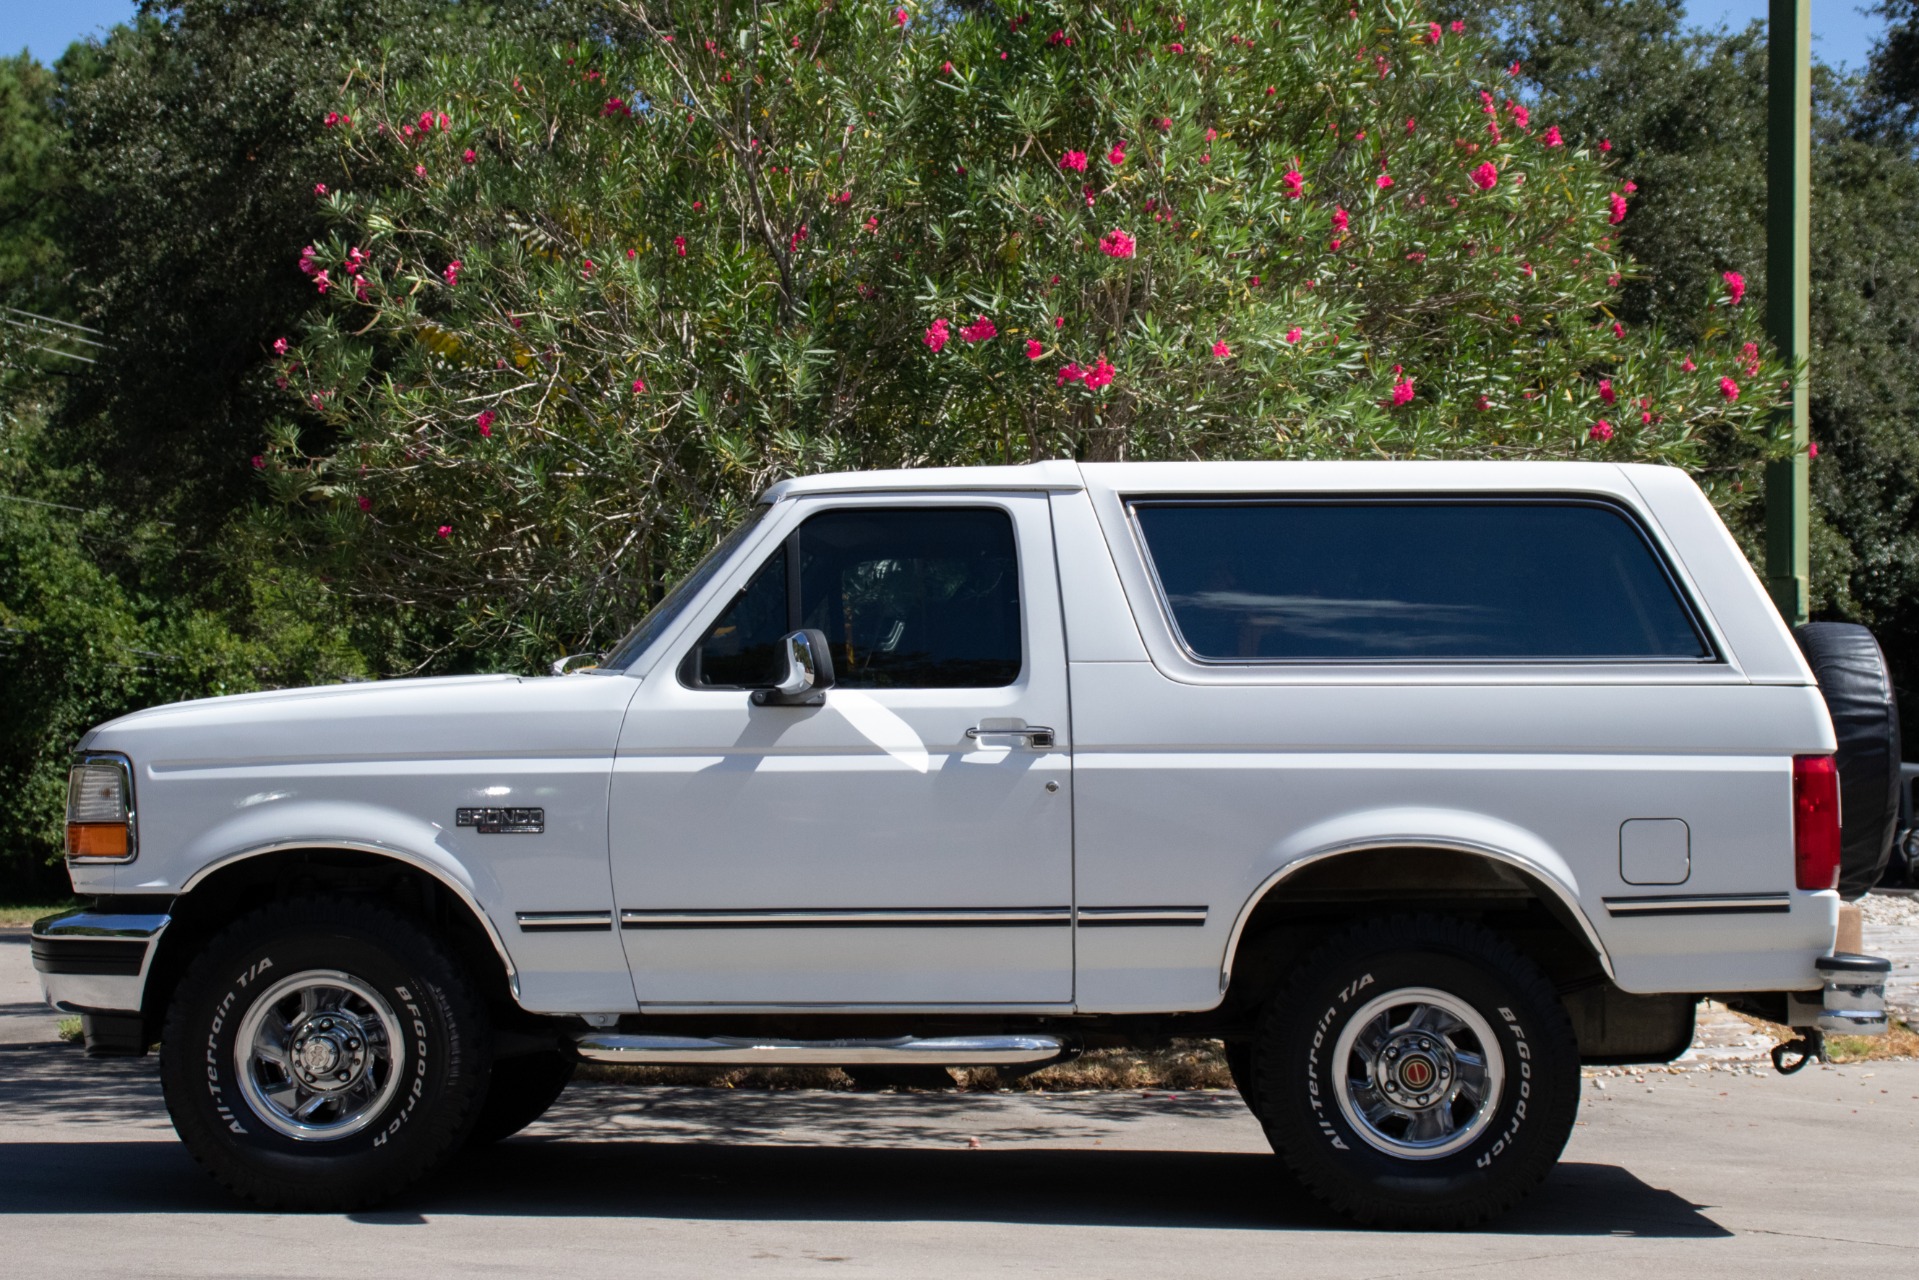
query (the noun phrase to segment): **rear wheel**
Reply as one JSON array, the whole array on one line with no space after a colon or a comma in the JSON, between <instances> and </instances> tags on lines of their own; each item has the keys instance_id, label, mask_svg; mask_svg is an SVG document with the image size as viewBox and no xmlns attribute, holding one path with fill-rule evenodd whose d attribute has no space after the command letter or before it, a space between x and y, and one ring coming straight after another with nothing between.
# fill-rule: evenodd
<instances>
[{"instance_id":1,"label":"rear wheel","mask_svg":"<svg viewBox=\"0 0 1919 1280\"><path fill-rule=\"evenodd\" d=\"M481 1008L468 982L440 946L411 920L384 908L347 899L307 898L268 906L239 920L211 942L181 980L168 1014L159 1064L166 1101L176 1129L193 1155L229 1189L264 1208L338 1211L364 1207L391 1196L431 1171L464 1140L480 1108L488 1078L489 1036Z\"/></svg>"},{"instance_id":2,"label":"rear wheel","mask_svg":"<svg viewBox=\"0 0 1919 1280\"><path fill-rule=\"evenodd\" d=\"M1303 963L1265 1011L1256 1040L1254 1108L1272 1144L1298 1180L1331 1208L1363 1224L1451 1228L1475 1225L1503 1212L1534 1187L1554 1165L1571 1131L1578 1102L1578 1055L1571 1024L1546 977L1502 939L1471 923L1445 917L1415 916L1368 921L1334 937Z\"/></svg>"}]
</instances>

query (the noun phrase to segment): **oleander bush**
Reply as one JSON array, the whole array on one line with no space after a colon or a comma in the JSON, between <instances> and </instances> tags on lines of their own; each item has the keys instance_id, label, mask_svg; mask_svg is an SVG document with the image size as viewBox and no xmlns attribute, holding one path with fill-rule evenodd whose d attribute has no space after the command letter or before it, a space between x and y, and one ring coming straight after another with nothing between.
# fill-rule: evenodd
<instances>
[{"instance_id":1,"label":"oleander bush","mask_svg":"<svg viewBox=\"0 0 1919 1280\"><path fill-rule=\"evenodd\" d=\"M1636 194L1603 145L1526 108L1482 37L1413 3L1038 3L1020 7L821 3L615 6L602 39L554 47L502 41L402 81L357 62L313 130L331 138L343 180L313 188L329 230L284 263L323 303L299 332L259 335L287 410L254 463L273 499L256 532L367 606L445 619L447 643L487 660L522 665L610 641L772 479L822 469L1038 459L1440 457L1642 460L1684 465L1731 505L1777 445L1772 424L1783 380L1731 261L1676 341L1614 315L1635 267L1617 241Z\"/></svg>"}]
</instances>

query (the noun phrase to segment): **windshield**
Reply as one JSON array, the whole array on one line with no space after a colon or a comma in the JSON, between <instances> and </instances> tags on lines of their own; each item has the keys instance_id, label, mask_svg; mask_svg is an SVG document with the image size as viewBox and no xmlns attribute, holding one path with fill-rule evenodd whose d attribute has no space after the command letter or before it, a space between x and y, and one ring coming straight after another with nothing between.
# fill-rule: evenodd
<instances>
[{"instance_id":1,"label":"windshield","mask_svg":"<svg viewBox=\"0 0 1919 1280\"><path fill-rule=\"evenodd\" d=\"M745 520L716 544L696 565L689 574L670 590L660 601L612 651L601 665L606 668L619 669L626 667L675 622L688 603L696 597L703 586L729 559L733 551L756 526L770 508L768 504L757 504Z\"/></svg>"}]
</instances>

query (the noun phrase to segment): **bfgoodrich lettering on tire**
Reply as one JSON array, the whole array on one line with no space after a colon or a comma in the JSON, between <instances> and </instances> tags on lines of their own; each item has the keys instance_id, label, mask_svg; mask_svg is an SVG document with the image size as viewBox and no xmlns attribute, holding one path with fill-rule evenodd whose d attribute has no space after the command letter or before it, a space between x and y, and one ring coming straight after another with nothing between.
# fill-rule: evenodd
<instances>
[{"instance_id":1,"label":"bfgoodrich lettering on tire","mask_svg":"<svg viewBox=\"0 0 1919 1280\"><path fill-rule=\"evenodd\" d=\"M486 1093L490 1043L481 1008L467 981L438 945L412 921L382 907L345 899L307 898L271 905L241 919L212 941L183 978L170 1007L162 1043L161 1071L166 1101L176 1129L195 1157L232 1191L266 1208L308 1210L365 1208L426 1175L465 1139Z\"/></svg>"},{"instance_id":2,"label":"bfgoodrich lettering on tire","mask_svg":"<svg viewBox=\"0 0 1919 1280\"><path fill-rule=\"evenodd\" d=\"M1263 1013L1256 1043L1257 1113L1273 1146L1300 1182L1333 1209L1359 1222L1413 1227L1464 1227L1484 1221L1508 1209L1552 1169L1571 1131L1578 1104L1578 1056L1574 1033L1554 990L1537 968L1496 935L1464 920L1431 916L1400 916L1364 922L1328 941L1301 965Z\"/></svg>"}]
</instances>

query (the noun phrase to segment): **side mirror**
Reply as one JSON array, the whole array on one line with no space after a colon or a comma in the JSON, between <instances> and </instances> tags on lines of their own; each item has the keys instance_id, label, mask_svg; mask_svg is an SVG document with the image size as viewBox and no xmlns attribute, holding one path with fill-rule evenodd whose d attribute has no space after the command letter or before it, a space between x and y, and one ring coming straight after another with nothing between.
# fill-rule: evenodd
<instances>
[{"instance_id":1,"label":"side mirror","mask_svg":"<svg viewBox=\"0 0 1919 1280\"><path fill-rule=\"evenodd\" d=\"M822 630L806 629L790 633L782 638L781 645L785 665L782 677L773 688L754 690L750 699L754 705L815 706L824 704L825 690L834 685L834 675L828 642Z\"/></svg>"},{"instance_id":2,"label":"side mirror","mask_svg":"<svg viewBox=\"0 0 1919 1280\"><path fill-rule=\"evenodd\" d=\"M590 669L597 664L602 655L598 653L580 653L563 657L552 663L550 669L553 676L564 676L574 670ZM574 663L583 663L575 668Z\"/></svg>"}]
</instances>

